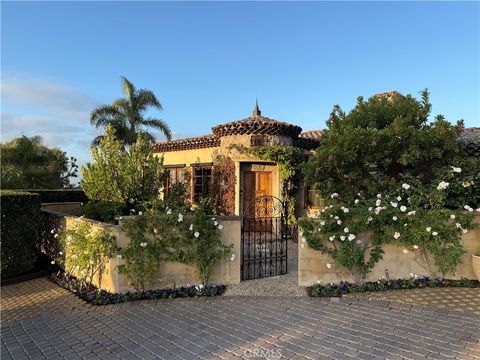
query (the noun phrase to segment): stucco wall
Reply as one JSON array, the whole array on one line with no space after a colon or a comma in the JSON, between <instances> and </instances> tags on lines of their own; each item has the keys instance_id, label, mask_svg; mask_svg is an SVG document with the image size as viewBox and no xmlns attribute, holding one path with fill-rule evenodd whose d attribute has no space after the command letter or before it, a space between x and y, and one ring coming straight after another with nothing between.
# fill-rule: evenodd
<instances>
[{"instance_id":1,"label":"stucco wall","mask_svg":"<svg viewBox=\"0 0 480 360\"><path fill-rule=\"evenodd\" d=\"M214 162L215 158L219 153L219 148L205 148L203 149L196 149L190 150L174 151L162 153L156 153L155 156L163 156L164 160L164 165L172 165L185 164L187 167L194 163L205 163Z\"/></svg>"},{"instance_id":2,"label":"stucco wall","mask_svg":"<svg viewBox=\"0 0 480 360\"><path fill-rule=\"evenodd\" d=\"M233 244L234 262L229 259L225 260L216 265L213 271L210 279L210 283L217 284L235 284L240 282L240 219L237 217L217 217L217 221L224 226L221 232L221 239L224 244ZM194 267L176 262L164 262L155 275L149 289L156 289L177 286L185 286L189 284L196 284L200 283L198 275ZM125 276L118 273L117 266L123 263L123 259L115 259L110 259L99 285L99 279L95 279L93 283L101 288L111 292L125 292L135 290L129 285ZM84 218L80 218L71 216L65 216L66 228L71 227L74 221L86 221L92 224L93 228L104 229L108 229L117 239L118 246L123 247L128 246L129 240L127 235L121 231L121 225L112 225Z\"/></svg>"},{"instance_id":3,"label":"stucco wall","mask_svg":"<svg viewBox=\"0 0 480 360\"><path fill-rule=\"evenodd\" d=\"M322 254L318 251L309 248L303 236L300 231L299 237L298 256L298 284L301 286L310 286L319 281L323 283L346 281L354 281L348 271L341 267L336 267L332 258L326 254ZM383 259L367 274L366 281L374 281L385 276L385 270L388 270L390 279L403 278L409 278L411 273L418 275L430 276L423 265L423 259L419 251L409 250L407 254L403 253L403 248L391 244L387 244L382 247L384 251ZM462 235L461 241L465 251L461 264L458 266L455 275L447 274L446 277L454 279L465 278L476 279L472 266L472 254L480 252L480 230L476 229ZM433 258L430 255L427 260L431 269L435 269ZM480 223L480 215L476 215L475 222ZM330 262L332 265L330 269L325 265ZM369 240L364 235L363 240Z\"/></svg>"}]
</instances>

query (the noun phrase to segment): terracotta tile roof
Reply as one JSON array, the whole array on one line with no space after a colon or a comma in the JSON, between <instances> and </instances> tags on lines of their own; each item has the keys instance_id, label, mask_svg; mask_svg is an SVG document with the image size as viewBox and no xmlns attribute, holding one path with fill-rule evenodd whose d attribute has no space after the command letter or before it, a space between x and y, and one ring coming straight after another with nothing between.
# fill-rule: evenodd
<instances>
[{"instance_id":1,"label":"terracotta tile roof","mask_svg":"<svg viewBox=\"0 0 480 360\"><path fill-rule=\"evenodd\" d=\"M152 145L153 149L153 152L166 152L197 149L215 147L220 147L220 139L213 135L206 135L204 136L194 137L183 139L175 140L167 142L155 143Z\"/></svg>"},{"instance_id":2,"label":"terracotta tile roof","mask_svg":"<svg viewBox=\"0 0 480 360\"><path fill-rule=\"evenodd\" d=\"M259 115L254 116L216 126L212 128L213 133L218 137L232 135L247 135L251 134L266 135L281 135L288 136L295 138L300 134L302 130L299 126L275 120Z\"/></svg>"},{"instance_id":3,"label":"terracotta tile roof","mask_svg":"<svg viewBox=\"0 0 480 360\"><path fill-rule=\"evenodd\" d=\"M320 140L320 139L323 134L323 130L310 130L312 131L308 131L302 132L299 136L299 138L311 139Z\"/></svg>"},{"instance_id":4,"label":"terracotta tile roof","mask_svg":"<svg viewBox=\"0 0 480 360\"><path fill-rule=\"evenodd\" d=\"M464 128L459 136L459 140L463 143L466 153L472 156L480 157L480 127L473 127L471 128Z\"/></svg>"}]
</instances>

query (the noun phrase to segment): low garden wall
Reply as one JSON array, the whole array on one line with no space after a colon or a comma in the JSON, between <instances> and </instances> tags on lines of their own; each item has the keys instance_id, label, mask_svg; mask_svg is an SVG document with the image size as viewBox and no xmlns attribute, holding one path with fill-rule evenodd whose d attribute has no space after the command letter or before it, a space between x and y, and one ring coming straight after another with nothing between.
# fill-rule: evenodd
<instances>
[{"instance_id":1,"label":"low garden wall","mask_svg":"<svg viewBox=\"0 0 480 360\"><path fill-rule=\"evenodd\" d=\"M310 286L314 284L318 281L322 283L337 283L341 281L346 281L353 282L353 278L346 269L336 266L332 258L327 254L323 254L318 251L310 249L300 230L299 236L298 257L298 286ZM384 251L383 259L379 261L373 269L366 276L365 281L375 281L382 277L386 277L386 270L390 279L409 278L411 273L421 276L431 276L424 266L424 260L420 252L410 249L405 253L404 248L391 244L386 244L381 246ZM476 279L472 265L472 254L476 254L480 253L480 229L476 229L463 234L461 241L465 251L462 262L457 268L456 274L447 274L445 278L456 279L465 278L472 279ZM431 256L426 256L430 269L435 269L434 263ZM359 236L360 240L368 241L368 235ZM475 218L474 222L480 223L480 213ZM326 267L328 263L332 264L330 268Z\"/></svg>"},{"instance_id":2,"label":"low garden wall","mask_svg":"<svg viewBox=\"0 0 480 360\"><path fill-rule=\"evenodd\" d=\"M216 216L218 223L223 225L221 239L224 244L233 244L232 253L236 255L233 260L229 259L219 262L214 268L209 281L212 284L235 284L240 282L240 221L239 217L226 216ZM164 262L154 276L149 289L171 288L201 283L195 268L185 264L174 262ZM56 224L63 224L63 229L67 230L72 227L74 221L78 221L89 222L94 228L103 229L107 229L110 233L116 237L118 246L122 248L128 247L129 239L126 233L121 230L121 219L119 225L114 225L80 217L68 215L42 208L42 212L47 215L51 223L52 217L56 217ZM115 293L117 292L122 293L135 290L128 283L126 277L117 271L117 267L123 263L124 259L112 258L108 263L101 279L101 284L99 284L99 279L94 279L93 284L105 290Z\"/></svg>"},{"instance_id":3,"label":"low garden wall","mask_svg":"<svg viewBox=\"0 0 480 360\"><path fill-rule=\"evenodd\" d=\"M48 210L52 212L57 212L59 213L72 215L76 216L80 216L82 213L82 202L53 202L51 203L42 203L41 208L45 210Z\"/></svg>"}]
</instances>

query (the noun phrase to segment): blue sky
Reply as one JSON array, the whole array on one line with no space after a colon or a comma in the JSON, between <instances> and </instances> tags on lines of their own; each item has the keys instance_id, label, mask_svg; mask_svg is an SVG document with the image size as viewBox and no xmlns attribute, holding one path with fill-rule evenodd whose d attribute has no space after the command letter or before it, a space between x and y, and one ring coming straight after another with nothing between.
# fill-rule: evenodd
<instances>
[{"instance_id":1,"label":"blue sky","mask_svg":"<svg viewBox=\"0 0 480 360\"><path fill-rule=\"evenodd\" d=\"M1 27L2 141L20 135L42 134L47 144L61 147L84 163L89 159L88 145L96 132L89 124L89 113L96 104L109 103L121 95L120 76L124 75L138 87L154 90L165 110L156 114L170 125L176 138L207 134L214 125L247 117L251 112L257 96L264 116L300 125L305 130L323 128L333 104L340 104L344 110L350 110L359 95L367 97L379 92L395 90L416 95L425 87L430 88L434 114L442 113L452 122L463 117L468 126L480 126L480 4L476 2L341 2L337 3L319 2L208 2L168 2L2 2Z\"/></svg>"}]
</instances>

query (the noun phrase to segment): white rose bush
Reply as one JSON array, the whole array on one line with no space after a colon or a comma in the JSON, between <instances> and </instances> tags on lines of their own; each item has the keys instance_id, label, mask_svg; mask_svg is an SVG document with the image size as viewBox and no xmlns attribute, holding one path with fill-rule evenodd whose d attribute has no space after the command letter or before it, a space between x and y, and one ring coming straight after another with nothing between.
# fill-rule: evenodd
<instances>
[{"instance_id":1,"label":"white rose bush","mask_svg":"<svg viewBox=\"0 0 480 360\"><path fill-rule=\"evenodd\" d=\"M355 281L362 281L365 276L382 257L382 245L389 243L398 245L406 256L416 255L431 276L443 276L454 273L464 253L460 237L474 227L473 217L480 205L480 160L466 155L458 139L463 123L451 124L440 114L433 120L429 119L430 110L429 93L425 89L419 101L410 95L397 94L388 100L374 96L366 101L360 96L355 107L348 113L343 112L339 106L335 106L327 123L328 128L323 132L321 144L306 164L304 172L307 184L320 192L325 205L316 218L301 219L301 228L309 246L331 256L336 265L348 269ZM319 226L319 221L325 221L325 226Z\"/></svg>"}]
</instances>

